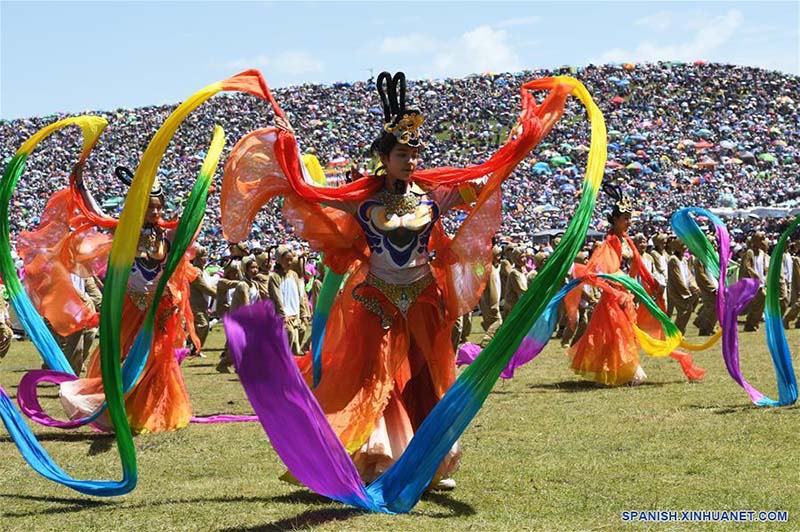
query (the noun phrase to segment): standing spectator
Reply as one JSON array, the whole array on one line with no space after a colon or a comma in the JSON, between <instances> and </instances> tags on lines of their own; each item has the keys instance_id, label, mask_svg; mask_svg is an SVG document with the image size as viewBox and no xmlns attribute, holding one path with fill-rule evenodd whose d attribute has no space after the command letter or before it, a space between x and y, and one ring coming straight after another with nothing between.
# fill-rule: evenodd
<instances>
[{"instance_id":1,"label":"standing spectator","mask_svg":"<svg viewBox=\"0 0 800 532\"><path fill-rule=\"evenodd\" d=\"M308 259L304 250L300 244L296 244L293 263L292 261L291 269L297 274L297 279L300 289L300 319L298 332L298 336L300 343L300 354L304 353L311 338L311 315L309 301L309 291L310 287L306 285L306 267Z\"/></svg>"},{"instance_id":2,"label":"standing spectator","mask_svg":"<svg viewBox=\"0 0 800 532\"><path fill-rule=\"evenodd\" d=\"M457 352L460 345L467 342L472 330L472 319L473 313L470 311L456 319L453 326L452 335L453 349Z\"/></svg>"},{"instance_id":3,"label":"standing spectator","mask_svg":"<svg viewBox=\"0 0 800 532\"><path fill-rule=\"evenodd\" d=\"M67 336L61 336L56 333L53 334L58 341L69 363L75 374L79 376L82 372L84 364L89 358L94 340L98 329L93 327L77 331ZM87 292L86 287L86 279L74 274L70 274L73 285L86 306L93 311L96 310L94 303Z\"/></svg>"},{"instance_id":4,"label":"standing spectator","mask_svg":"<svg viewBox=\"0 0 800 532\"><path fill-rule=\"evenodd\" d=\"M501 299L501 309L504 317L508 312L505 309L505 291L508 284L508 278L513 268L513 264L511 258L515 248L513 245L509 244L503 248L501 253L499 273L500 275L500 283L502 288Z\"/></svg>"},{"instance_id":5,"label":"standing spectator","mask_svg":"<svg viewBox=\"0 0 800 532\"><path fill-rule=\"evenodd\" d=\"M242 269L239 261L231 259L225 265L223 271L223 277L218 280L216 286L216 312L220 321L231 308L233 295L236 288L242 280ZM234 365L229 353L227 339L215 370L221 373L230 373L230 366Z\"/></svg>"},{"instance_id":6,"label":"standing spectator","mask_svg":"<svg viewBox=\"0 0 800 532\"><path fill-rule=\"evenodd\" d=\"M311 286L309 293L310 307L312 304L316 311L318 301L325 275L325 267L322 261L318 260L316 267L316 275L313 276L311 280Z\"/></svg>"},{"instance_id":7,"label":"standing spectator","mask_svg":"<svg viewBox=\"0 0 800 532\"><path fill-rule=\"evenodd\" d=\"M701 305L698 311L694 324L699 330L699 336L711 336L714 331L715 325L717 321L717 309L716 309L718 290L718 283L710 276L701 260L694 260L694 274L696 282L698 286Z\"/></svg>"},{"instance_id":8,"label":"standing spectator","mask_svg":"<svg viewBox=\"0 0 800 532\"><path fill-rule=\"evenodd\" d=\"M690 272L689 266L685 255L686 247L681 240L675 239L672 243L673 255L669 258L668 265L667 290L668 297L676 311L675 324L682 334L686 334L686 328L699 296L699 290L693 277Z\"/></svg>"},{"instance_id":9,"label":"standing spectator","mask_svg":"<svg viewBox=\"0 0 800 532\"><path fill-rule=\"evenodd\" d=\"M499 263L502 250L496 245L493 249L493 256L492 269L487 281L486 287L479 301L479 306L482 318L482 326L485 333L479 344L481 348L486 347L491 340L502 323L502 318L500 314L500 296L501 292L500 273L500 265Z\"/></svg>"},{"instance_id":10,"label":"standing spectator","mask_svg":"<svg viewBox=\"0 0 800 532\"><path fill-rule=\"evenodd\" d=\"M788 329L792 321L796 319L795 328L800 328L800 240L796 240L791 244L792 256L792 272L790 276L791 295L789 307L783 317L783 321L784 327Z\"/></svg>"},{"instance_id":11,"label":"standing spectator","mask_svg":"<svg viewBox=\"0 0 800 532\"><path fill-rule=\"evenodd\" d=\"M756 331L759 327L764 312L766 293L766 275L769 265L769 257L767 253L766 234L761 231L757 231L751 236L750 246L745 253L739 272L740 278L750 278L758 281L760 288L746 310L746 320L744 330L748 332Z\"/></svg>"},{"instance_id":12,"label":"standing spectator","mask_svg":"<svg viewBox=\"0 0 800 532\"><path fill-rule=\"evenodd\" d=\"M661 287L663 293L666 293L667 281L667 271L669 255L665 248L668 241L668 236L664 233L658 233L652 237L653 245L653 249L649 254L652 259L651 263L653 268L652 275L655 280Z\"/></svg>"},{"instance_id":13,"label":"standing spectator","mask_svg":"<svg viewBox=\"0 0 800 532\"><path fill-rule=\"evenodd\" d=\"M258 267L258 272L256 276L256 282L258 283L258 287L261 301L268 299L268 285L271 265L269 255L269 251L262 251L255 255L256 263Z\"/></svg>"},{"instance_id":14,"label":"standing spectator","mask_svg":"<svg viewBox=\"0 0 800 532\"><path fill-rule=\"evenodd\" d=\"M655 277L654 274L654 258L647 251L647 239L643 233L638 233L633 237L633 241L642 258L642 263L650 274Z\"/></svg>"},{"instance_id":15,"label":"standing spectator","mask_svg":"<svg viewBox=\"0 0 800 532\"><path fill-rule=\"evenodd\" d=\"M779 302L782 316L786 313L791 303L793 264L793 258L790 252L789 245L784 250L783 256L781 258L781 266L779 284Z\"/></svg>"},{"instance_id":16,"label":"standing spectator","mask_svg":"<svg viewBox=\"0 0 800 532\"><path fill-rule=\"evenodd\" d=\"M515 247L511 254L512 267L508 276L508 280L504 290L505 299L504 315L504 319L508 317L516 304L528 289L527 277L524 271L526 259L524 247Z\"/></svg>"},{"instance_id":17,"label":"standing spectator","mask_svg":"<svg viewBox=\"0 0 800 532\"><path fill-rule=\"evenodd\" d=\"M207 262L208 254L207 250L202 247L198 247L192 263L199 271L197 276L190 284L190 304L193 316L195 332L200 342L199 352L192 343L191 352L191 356L204 356L201 351L204 345L209 332L209 310L211 303L216 297L216 289L212 278L205 270Z\"/></svg>"},{"instance_id":18,"label":"standing spectator","mask_svg":"<svg viewBox=\"0 0 800 532\"><path fill-rule=\"evenodd\" d=\"M10 322L10 318L7 304L4 297L4 293L0 295L0 359L5 357L10 347L11 341L13 337L13 333L9 323ZM3 290L1 291L5 292L5 285L0 285Z\"/></svg>"},{"instance_id":19,"label":"standing spectator","mask_svg":"<svg viewBox=\"0 0 800 532\"><path fill-rule=\"evenodd\" d=\"M101 288L102 284L95 276L83 278L84 284L84 291L91 301L95 308L99 311L102 304L102 290Z\"/></svg>"},{"instance_id":20,"label":"standing spectator","mask_svg":"<svg viewBox=\"0 0 800 532\"><path fill-rule=\"evenodd\" d=\"M308 320L310 316L301 316L301 298L305 297L305 291L296 273L292 268L294 258L291 249L285 245L280 245L276 250L274 271L270 274L268 294L275 307L276 313L282 317L287 334L290 348L293 354L302 355L300 334L302 330L302 320Z\"/></svg>"},{"instance_id":21,"label":"standing spectator","mask_svg":"<svg viewBox=\"0 0 800 532\"><path fill-rule=\"evenodd\" d=\"M599 300L601 292L600 289L590 284L583 284L581 288L581 295L577 310L578 314L574 329L570 322L562 337L561 342L561 347L570 347L579 341L585 332L593 309ZM589 260L589 256L587 252L581 250L576 257L575 263L585 266ZM565 307L565 313L569 311Z\"/></svg>"},{"instance_id":22,"label":"standing spectator","mask_svg":"<svg viewBox=\"0 0 800 532\"><path fill-rule=\"evenodd\" d=\"M230 310L234 310L254 303L261 299L261 295L260 284L258 279L259 269L256 258L249 256L243 259L241 268L244 273L243 280L238 283L233 291Z\"/></svg>"}]
</instances>

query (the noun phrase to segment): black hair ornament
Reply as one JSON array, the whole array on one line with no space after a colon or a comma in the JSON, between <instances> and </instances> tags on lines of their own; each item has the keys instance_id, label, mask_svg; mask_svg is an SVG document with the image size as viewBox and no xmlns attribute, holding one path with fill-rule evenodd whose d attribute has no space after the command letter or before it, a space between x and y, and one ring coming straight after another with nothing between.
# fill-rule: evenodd
<instances>
[{"instance_id":1,"label":"black hair ornament","mask_svg":"<svg viewBox=\"0 0 800 532\"><path fill-rule=\"evenodd\" d=\"M424 121L424 117L417 109L406 109L406 80L404 72L397 72L393 77L389 72L383 71L378 77L376 85L382 104L384 115L384 122L383 131L393 134L399 143L416 148L421 146L419 130Z\"/></svg>"},{"instance_id":2,"label":"black hair ornament","mask_svg":"<svg viewBox=\"0 0 800 532\"><path fill-rule=\"evenodd\" d=\"M129 187L130 187L134 178L134 173L129 168L122 166L117 166L114 171L115 176L124 184ZM150 196L163 199L163 190L157 176L152 185Z\"/></svg>"},{"instance_id":3,"label":"black hair ornament","mask_svg":"<svg viewBox=\"0 0 800 532\"><path fill-rule=\"evenodd\" d=\"M605 183L602 186L604 192L614 200L611 213L609 217L609 221L623 214L630 214L633 210L633 204L630 198L622 192L621 186L615 184Z\"/></svg>"}]
</instances>

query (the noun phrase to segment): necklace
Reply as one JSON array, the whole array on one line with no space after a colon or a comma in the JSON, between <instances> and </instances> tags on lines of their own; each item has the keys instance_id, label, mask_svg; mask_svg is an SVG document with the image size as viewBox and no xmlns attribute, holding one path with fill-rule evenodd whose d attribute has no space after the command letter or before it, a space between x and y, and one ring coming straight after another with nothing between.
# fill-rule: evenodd
<instances>
[{"instance_id":1,"label":"necklace","mask_svg":"<svg viewBox=\"0 0 800 532\"><path fill-rule=\"evenodd\" d=\"M400 216L413 213L420 204L420 200L418 196L410 191L403 194L395 194L383 188L378 194L377 198L383 205L388 215L394 214Z\"/></svg>"},{"instance_id":2,"label":"necklace","mask_svg":"<svg viewBox=\"0 0 800 532\"><path fill-rule=\"evenodd\" d=\"M155 256L159 255L161 251L162 239L162 231L160 231L158 227L146 227L142 230L137 251L137 254L140 258L151 259Z\"/></svg>"}]
</instances>

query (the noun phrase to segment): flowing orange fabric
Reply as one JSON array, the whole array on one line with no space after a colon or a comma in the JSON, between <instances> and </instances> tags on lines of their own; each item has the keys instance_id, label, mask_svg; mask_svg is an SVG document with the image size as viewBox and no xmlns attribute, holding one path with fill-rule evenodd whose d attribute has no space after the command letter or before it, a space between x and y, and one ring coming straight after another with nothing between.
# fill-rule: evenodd
<instances>
[{"instance_id":1,"label":"flowing orange fabric","mask_svg":"<svg viewBox=\"0 0 800 532\"><path fill-rule=\"evenodd\" d=\"M576 345L570 349L573 371L604 385L617 385L627 383L632 379L639 364L639 349L634 330L636 319L636 312L633 296L625 290L613 287L599 279L595 279L593 284L603 290L600 299L596 305L585 332ZM621 259L611 240L616 238L610 234L603 243L595 250L585 268L587 272L617 273L620 269ZM570 317L577 312L577 307L568 309ZM577 293L580 298L581 284L571 293ZM575 268L575 274L584 273L582 268Z\"/></svg>"},{"instance_id":2,"label":"flowing orange fabric","mask_svg":"<svg viewBox=\"0 0 800 532\"><path fill-rule=\"evenodd\" d=\"M48 202L36 230L20 234L17 249L25 264L25 285L33 303L57 333L65 336L88 327L97 326L98 313L86 304L72 283L70 273L81 276L102 275L106 266L111 244L111 235L96 229L96 218L87 215L78 205L74 189L65 189L55 193ZM189 284L199 272L190 263L192 253L187 253L168 283L169 295L160 303L155 338L142 377L126 398L126 407L132 430L139 432L171 430L186 426L191 416L191 408L182 375L174 355L175 348L183 347L186 341L186 330L195 345L200 345L194 330L189 298ZM98 347L90 359L86 378L62 385L64 405L73 419L91 414L104 400ZM126 298L121 336L123 357L128 353L146 314ZM168 227L171 222L161 222L162 227Z\"/></svg>"},{"instance_id":3,"label":"flowing orange fabric","mask_svg":"<svg viewBox=\"0 0 800 532\"><path fill-rule=\"evenodd\" d=\"M630 271L631 276L638 279L647 292L655 299L662 311L666 311L665 295L659 284L655 280L647 269L637 248L629 235L625 234L625 238L634 255ZM643 306L639 306L637 313L637 327L652 337L658 340L665 340L664 331L657 319ZM702 379L705 375L705 370L694 364L692 355L682 351L676 350L671 352L669 356L680 364L682 370L688 379L694 381ZM621 242L617 239L612 239L612 244L617 252L621 257Z\"/></svg>"},{"instance_id":4,"label":"flowing orange fabric","mask_svg":"<svg viewBox=\"0 0 800 532\"><path fill-rule=\"evenodd\" d=\"M428 189L440 186L455 186L486 179L474 207L465 209L469 212L454 238L449 238L438 221L431 237L430 248L437 255L431 265L451 316L460 316L475 306L488 278L491 261L491 239L500 227L501 185L519 163L552 128L561 116L572 86L554 77L525 83L521 90L523 108L513 137L484 163L464 168L442 167L416 172L411 179ZM363 201L376 193L384 181L380 178L369 176L337 188L318 187L304 179L301 160L294 137L290 132L276 128L265 128L246 135L234 147L226 164L221 196L223 234L229 241L240 241L248 237L255 214L266 201L277 196L300 198L311 205L339 201ZM300 217L289 221L307 226L324 224L341 237L326 243L331 248L325 251L325 263L337 273L346 273L357 260L368 257L362 233L342 227L349 222L332 214L334 210L318 207L313 218ZM543 102L537 105L531 90L550 90ZM313 208L304 210L309 215ZM307 238L300 229L300 236Z\"/></svg>"},{"instance_id":5,"label":"flowing orange fabric","mask_svg":"<svg viewBox=\"0 0 800 532\"><path fill-rule=\"evenodd\" d=\"M370 286L360 288L358 293L379 301L382 309L393 318L389 331L382 331L379 317L350 296L337 298L329 317L323 349L323 378L314 391L332 426L349 452L354 452L366 442L387 405L393 392L397 395L413 429L417 428L455 379L454 356L450 335L453 321L446 321L441 304L441 294L434 282L423 292L404 318L380 291ZM298 360L298 366L309 384L313 378L310 353ZM348 294L366 276L366 268L362 267L349 278L344 289ZM353 324L357 324L363 334L353 334Z\"/></svg>"},{"instance_id":6,"label":"flowing orange fabric","mask_svg":"<svg viewBox=\"0 0 800 532\"><path fill-rule=\"evenodd\" d=\"M54 194L47 203L38 227L34 230L20 233L17 250L24 263L26 289L35 307L57 333L66 336L80 330L98 325L99 317L96 311L87 306L74 286L70 277L71 272L81 276L98 275L104 270L111 243L111 236L101 232L80 213L70 189L64 189Z\"/></svg>"},{"instance_id":7,"label":"flowing orange fabric","mask_svg":"<svg viewBox=\"0 0 800 532\"><path fill-rule=\"evenodd\" d=\"M176 312L176 304L172 296L166 296L161 300L156 320L156 332L150 355L137 385L125 396L125 405L132 431L140 433L173 430L187 426L192 416L192 409L185 383L174 352L176 348L183 347L186 340L180 313ZM62 400L68 412L75 412L71 417L75 418L91 413L92 407L87 408L82 413L78 405L84 404L89 397L93 406L99 406L104 399L98 349L93 354L88 367L87 376L62 386ZM140 309L126 296L123 311L125 318L122 322L121 338L123 356L129 351L144 320L145 312Z\"/></svg>"},{"instance_id":8,"label":"flowing orange fabric","mask_svg":"<svg viewBox=\"0 0 800 532\"><path fill-rule=\"evenodd\" d=\"M604 288L584 334L570 352L572 356L572 367L574 371L590 379L605 385L620 385L631 381L639 364L639 349L633 326L635 322L635 307L632 295L623 290Z\"/></svg>"},{"instance_id":9,"label":"flowing orange fabric","mask_svg":"<svg viewBox=\"0 0 800 532\"><path fill-rule=\"evenodd\" d=\"M67 336L80 330L98 326L99 309L93 309L87 305L73 284L70 275L103 277L111 247L112 234L98 230L96 224L98 220L96 213L88 216L76 198L81 198L72 187L55 192L46 205L37 228L33 231L20 232L17 245L17 251L23 261L25 274L25 287L35 307L58 335ZM183 287L183 283L191 282L199 272L190 264L194 251L190 249L169 284L187 318L184 323L194 343L199 344L194 331L188 296L188 288ZM166 229L175 225L176 221L159 220L159 226Z\"/></svg>"},{"instance_id":10,"label":"flowing orange fabric","mask_svg":"<svg viewBox=\"0 0 800 532\"><path fill-rule=\"evenodd\" d=\"M71 280L70 273L82 276L103 275L111 245L111 235L96 229L96 215L88 216L78 203L74 189L65 189L55 193L48 202L37 230L21 233L17 249L25 264L25 285L33 303L57 333L64 336L97 325L99 314L84 302ZM186 387L174 351L184 346L188 334L193 343L200 346L195 332L189 300L189 284L199 273L190 263L192 252L186 254L168 284L169 294L160 304L156 324L157 328L150 355L140 379L124 401L132 430L136 432L151 432L176 429L188 425L192 412ZM71 418L76 419L92 413L104 400L98 347L90 359L86 378L62 384L62 401ZM121 335L123 357L128 353L146 315L126 297ZM173 222L161 221L161 227L169 227Z\"/></svg>"}]
</instances>

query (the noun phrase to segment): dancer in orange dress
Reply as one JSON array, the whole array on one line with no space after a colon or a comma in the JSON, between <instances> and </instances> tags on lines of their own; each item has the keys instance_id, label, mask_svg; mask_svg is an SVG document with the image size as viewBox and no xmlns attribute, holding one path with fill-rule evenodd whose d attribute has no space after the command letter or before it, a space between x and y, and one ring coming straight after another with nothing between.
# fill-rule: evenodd
<instances>
[{"instance_id":1,"label":"dancer in orange dress","mask_svg":"<svg viewBox=\"0 0 800 532\"><path fill-rule=\"evenodd\" d=\"M637 385L642 383L647 377L640 364L640 346L635 331L636 326L655 338L663 339L663 332L659 324L643 306L637 308L632 294L622 288L601 280L596 280L596 285L603 291L589 321L586 331L577 343L569 350L572 369L578 374L603 385L614 386L625 384ZM633 208L630 198L624 195L618 186L604 184L604 189L614 201L612 210L608 217L610 225L609 231L603 243L596 247L586 267L576 264L573 276L579 278L588 273L624 273L638 280L649 294L664 308L664 296L662 288L649 273L636 246L628 234ZM700 380L706 371L694 365L690 355L677 351L669 355L678 361L689 380ZM569 316L577 316L577 308L582 288L575 288L565 299Z\"/></svg>"},{"instance_id":2,"label":"dancer in orange dress","mask_svg":"<svg viewBox=\"0 0 800 532\"><path fill-rule=\"evenodd\" d=\"M153 344L144 369L136 385L126 396L126 409L133 432L154 432L178 429L189 424L192 412L188 394L175 352L184 346L188 335L197 344L189 301L189 284L199 272L189 263L188 252L171 278L157 311ZM169 251L174 222L164 221L161 216L164 200L162 189L157 181L150 198L134 264L129 277L127 296L124 303L121 336L123 357L130 350L145 318L148 306L151 302ZM68 257L90 271L106 261L111 235L97 231L93 223L104 223L110 227L112 219L98 215L99 209L79 179L66 194L57 193L48 205L43 216L44 221L61 210L72 215L68 232L54 236L59 240L54 249L81 250L72 254L57 253L59 258ZM86 417L102 406L104 399L98 347L88 363L86 378L60 383L60 400L71 420ZM64 300L70 300L70 293L54 290L63 297L41 297L40 292L47 290L49 277L33 263L26 278L43 315L59 317L65 306L71 316L84 316L84 321L91 322L90 313L73 308L78 302L65 305ZM37 247L53 224L44 223L37 232L22 236L23 256L36 256ZM132 175L128 169L117 168L116 175L128 183ZM94 424L102 428L110 428L110 424L104 413ZM62 315L58 327L70 327L70 320ZM77 265L57 265L59 271L68 271Z\"/></svg>"},{"instance_id":3,"label":"dancer in orange dress","mask_svg":"<svg viewBox=\"0 0 800 532\"><path fill-rule=\"evenodd\" d=\"M226 166L221 198L223 230L231 242L247 238L255 212L271 197L284 196L283 213L298 235L324 256L325 264L338 274L350 274L330 313L322 346L321 379L313 391L327 418L366 482L374 480L400 457L419 426L455 380L455 359L450 337L455 320L476 306L491 270L492 239L501 222L501 183L561 117L564 102L572 87L554 80L528 83L522 89L523 111L513 137L484 163L466 168L439 168L417 171L423 149L419 130L424 118L419 111L406 108L404 75L383 72L377 81L384 112L383 130L371 147L380 164L374 175L364 176L336 189L314 186L300 159L292 129L276 106L278 128L268 128L250 133L236 144ZM460 451L457 443L442 461L434 478L434 486L446 490L456 485L450 476L458 468ZM469 214L452 240L445 234L440 219L449 209L465 209ZM302 373L312 385L312 355L297 358ZM529 91L535 87L552 90L543 103L538 106Z\"/></svg>"}]
</instances>

